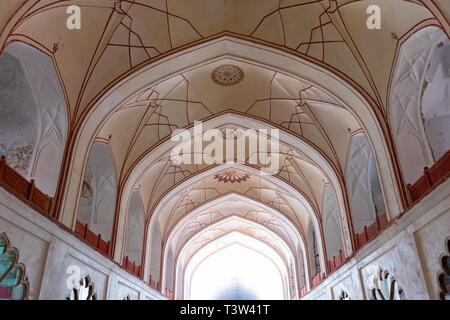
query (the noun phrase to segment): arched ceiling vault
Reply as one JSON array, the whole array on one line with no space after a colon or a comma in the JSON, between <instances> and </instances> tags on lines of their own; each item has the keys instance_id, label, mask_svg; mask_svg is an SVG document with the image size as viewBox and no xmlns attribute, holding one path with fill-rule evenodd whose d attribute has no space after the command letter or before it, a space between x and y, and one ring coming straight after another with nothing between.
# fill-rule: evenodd
<instances>
[{"instance_id":1,"label":"arched ceiling vault","mask_svg":"<svg viewBox=\"0 0 450 320\"><path fill-rule=\"evenodd\" d=\"M165 249L172 248L177 255L191 237L211 225L230 217L240 217L264 226L282 239L288 246L293 253L297 253L305 249L300 243L305 240L292 223L281 214L274 210L263 206L237 194L230 194L214 201L195 210L185 217L173 228L166 242Z\"/></svg>"},{"instance_id":2,"label":"arched ceiling vault","mask_svg":"<svg viewBox=\"0 0 450 320\"><path fill-rule=\"evenodd\" d=\"M273 243L280 243L285 249L280 251L291 256L289 260L294 265L295 269L294 274L298 276L298 264L302 265L307 276L309 274L308 265L308 258L306 240L303 234L281 213L258 202L236 194L229 194L198 207L182 219L173 229L164 245L163 254L164 259L163 268L167 268L168 250L170 250L176 261L184 249L195 253L199 245L204 245L204 241L212 241L227 232L237 228L250 236L258 236L248 226L242 230L241 222L252 221L259 228L270 230L269 234L276 237ZM221 225L225 222L231 222L228 229ZM192 248L186 249L190 242ZM200 236L202 236L200 240L193 241ZM201 233L208 232L206 236Z\"/></svg>"},{"instance_id":3,"label":"arched ceiling vault","mask_svg":"<svg viewBox=\"0 0 450 320\"><path fill-rule=\"evenodd\" d=\"M242 127L249 123L279 128L297 150L299 160L291 160L279 177L292 183L306 195L314 212L319 206L321 193L308 181L320 176L333 185L342 213L348 208L343 182L349 137L355 130L364 130L374 151L389 217L397 215L405 205L404 192L396 163L386 115L390 80L399 45L405 35L431 24L439 26L448 32L448 6L444 6L444 0L378 1L382 14L382 30L366 29L366 7L374 1L328 0L306 1L296 0L261 0L256 7L253 0L218 2L203 0L93 0L87 1L11 0L2 5L0 16L0 47L2 52L12 40L26 42L51 55L66 95L70 122L69 143L57 206L61 213L60 220L68 226L75 226L78 198L89 149L95 139L107 141L110 145L116 164L120 195L118 206L121 216L127 209L128 197L139 181L148 213L165 193L188 179L184 174L205 169L201 168L191 171L183 168L177 178L162 156L172 145L167 143L174 128L189 128L195 120L208 120L214 128L221 116L237 119ZM224 63L238 64L246 76L240 84L227 88L218 86L210 80L211 70ZM82 29L73 31L65 28L67 5L79 5L82 10ZM151 191L142 174L151 175L160 166L168 174L159 177L155 187ZM116 225L119 239L123 234L124 217L119 216ZM116 259L120 259L121 251L116 249ZM167 182L170 175L174 178L173 183ZM384 44L374 48L373 43Z\"/></svg>"},{"instance_id":4,"label":"arched ceiling vault","mask_svg":"<svg viewBox=\"0 0 450 320\"><path fill-rule=\"evenodd\" d=\"M309 201L303 195L298 193L294 188L286 189L287 184L280 182L278 185L271 180L262 178L257 175L254 170L249 170L245 168L233 166L226 166L227 169L215 170L215 174L208 173L197 181L188 180L185 184L181 185L182 191L176 193L174 192L163 198L152 216L147 218L154 223L158 222L164 234L162 239L166 240L173 226L188 212L195 209L197 206L227 194L236 193L265 203L269 206L282 210L294 223L299 228L306 228L307 223L312 219L321 220L318 212L314 210ZM230 171L234 171L239 175L248 175L246 182L226 183L217 182L216 176L226 174ZM294 203L299 206L293 208ZM292 198L293 204L290 203L290 198Z\"/></svg>"},{"instance_id":5,"label":"arched ceiling vault","mask_svg":"<svg viewBox=\"0 0 450 320\"><path fill-rule=\"evenodd\" d=\"M66 168L68 174L61 204L63 222L70 225L74 224L71 207L76 206L81 174L85 161L84 152L96 137L109 139L122 177L121 185L126 187L129 177L146 169L144 164L154 157L156 148L169 139L172 129L188 126L196 119L211 119L229 113L241 115L249 119L269 119L263 122L263 128L270 124L302 140L314 148L328 160L342 178L347 146L351 131L363 126L369 134L369 140L373 143L380 166L380 174L386 191L393 190L386 195L388 207L393 215L400 209L396 201L397 183L389 183L395 176L389 153L389 140L385 141L383 130L369 106L360 95L335 76L303 60L299 60L268 48L229 38L221 38L167 58L162 62L157 62L118 84L105 95L84 121L83 128L71 143L72 157ZM240 84L244 89L255 84L254 90L242 91L244 95L241 104L235 104L222 97L233 96L232 91L214 87L220 100L208 98L208 91L195 90L195 86L210 85L209 70L219 61L230 61L231 57L248 71L249 80L255 75L262 80L239 84L230 90L235 90ZM182 118L176 117L174 123L169 122L170 114L178 108L190 108L186 93L210 100L217 110L209 114L200 112L195 106L202 105L197 101L192 102L193 117ZM264 114L265 110L270 110L272 104L287 111ZM129 130L129 126L119 126L124 120L135 129L125 133L121 127ZM259 114L249 113L255 102L263 103L254 110ZM186 81L188 72L194 78L192 83ZM179 95L179 99L167 98L168 94ZM334 126L327 123L332 113ZM296 74L286 73L286 69L295 70ZM117 146L125 146L126 150L117 149ZM165 92L160 96L155 89ZM287 119L275 117L284 117L291 112ZM270 96L277 91L279 96ZM183 106L173 104L182 102ZM100 121L103 125L98 127Z\"/></svg>"},{"instance_id":6,"label":"arched ceiling vault","mask_svg":"<svg viewBox=\"0 0 450 320\"><path fill-rule=\"evenodd\" d=\"M251 0L219 2L212 2L205 0L188 0L184 1L170 0L76 0L70 1L40 0L9 0L2 7L0 18L0 45L3 49L7 43L13 39L30 40L53 52L57 43L55 58L66 89L73 120L77 121L98 94L106 87L124 75L150 61L154 61L171 53L225 33L278 47L333 70L353 80L376 101L380 108L386 103L386 90L390 72L378 66L389 66L395 53L397 40L392 38L392 32L399 38L414 26L423 23L444 24L444 29L448 30L449 9L444 0L386 1L377 1L383 15L383 28L374 32L365 27L367 18L366 9L374 1L332 0L305 1L301 0L261 0L257 5ZM82 11L82 29L74 32L65 27L67 5L78 4ZM372 48L373 43L385 43L380 53Z\"/></svg>"},{"instance_id":7,"label":"arched ceiling vault","mask_svg":"<svg viewBox=\"0 0 450 320\"><path fill-rule=\"evenodd\" d=\"M341 146L348 144L349 132L360 129L359 122L348 113L342 103L325 90L304 80L298 79L280 71L273 70L268 66L260 65L234 58L221 57L182 72L141 91L122 105L105 123L99 135L105 138L112 136L111 143L118 158L122 181L142 158L153 149L154 145L167 138L177 129L192 126L196 120L204 120L225 112L231 112L248 117L262 120L294 134L307 141L326 155L336 165L338 172L343 173L342 165L345 161L346 153ZM232 64L240 68L245 76L240 83L231 87L217 85L211 78L211 74L218 66ZM331 116L334 122L328 121ZM125 121L129 126L124 127Z\"/></svg>"},{"instance_id":8,"label":"arched ceiling vault","mask_svg":"<svg viewBox=\"0 0 450 320\"><path fill-rule=\"evenodd\" d=\"M120 214L118 226L118 240L124 232L120 226L125 225L125 214L127 209L129 190L133 190L137 185L140 189L141 194L147 206L146 211L149 217L153 218L153 214L159 213L162 205L168 199L175 199L179 193L193 184L198 183L208 175L215 174L221 170L238 166L243 166L237 164L232 167L228 164L207 166L187 165L175 166L170 160L170 152L174 144L169 140L151 151L133 171L123 186L122 191ZM328 161L304 141L306 149L301 147L299 139L281 132L280 137L280 167L281 171L275 176L267 176L266 180L275 182L273 189L281 183L290 189L297 199L301 198L308 203L309 211L319 220L316 224L318 233L320 229L320 216L319 211L323 184L330 181L336 190L343 219L345 221L345 204L342 192L342 178L333 167L333 164ZM231 114L226 114L204 122L204 129L228 127L231 122L234 128L255 128L267 126L265 122L259 122L243 116ZM241 168L246 171L251 170L256 177L260 174L258 168L253 168L245 165ZM121 244L117 243L120 249Z\"/></svg>"},{"instance_id":9,"label":"arched ceiling vault","mask_svg":"<svg viewBox=\"0 0 450 320\"><path fill-rule=\"evenodd\" d=\"M336 193L346 253L352 253L352 228L344 181L349 143L353 132L364 131L374 152L389 218L398 215L406 205L404 186L397 164L388 119L390 82L400 46L411 33L430 25L436 25L449 34L450 9L445 0L360 0L244 0L238 1L180 0L7 0L0 11L0 54L14 41L25 42L51 56L64 91L69 115L69 138L57 202L60 220L69 227L75 227L79 195L90 148L95 141L108 142L115 164L118 186L117 213L113 233L114 258L120 262L124 245L127 212L132 190L139 190L146 215L146 247L150 248L152 225L159 223L164 250L170 248L187 262L200 246L207 245L229 231L226 227L227 221L238 221L243 233L250 232L248 225L253 223L253 237L262 241L266 235L273 233L281 244L275 251L286 257L290 251L297 265L303 258L309 282L308 244L305 237L312 225L318 236L321 269L325 270L326 251L321 224L321 207L324 184L330 184ZM258 168L243 164L203 165L174 165L170 160L170 151L175 144L169 140L175 129L185 128L191 131L195 120L202 120L205 128L275 128L280 130L280 172L272 176L259 176ZM241 69L244 78L234 86L221 86L211 78L215 69L228 63ZM366 7L375 3L381 7L382 25L381 30L368 30ZM68 30L65 25L68 5L80 5L82 30ZM236 170L246 178L235 184L224 183L216 177L228 170ZM238 211L232 204L234 200L248 210Z\"/></svg>"},{"instance_id":10,"label":"arched ceiling vault","mask_svg":"<svg viewBox=\"0 0 450 320\"><path fill-rule=\"evenodd\" d=\"M185 245L177 256L174 270L164 270L163 277L163 285L165 282L165 275L169 272L175 272L175 282L181 282L187 268L193 257L199 253L202 249L211 244L222 239L233 232L237 232L241 234L257 240L263 243L272 249L275 254L279 257L280 263L287 275L295 279L294 290L297 291L297 267L291 273L289 267L294 263L295 259L292 253L282 240L275 234L271 232L261 225L245 219L237 217L230 217L207 228L193 236ZM181 269L183 272L176 272Z\"/></svg>"},{"instance_id":11,"label":"arched ceiling vault","mask_svg":"<svg viewBox=\"0 0 450 320\"><path fill-rule=\"evenodd\" d=\"M287 264L289 253L285 252L276 245L276 235L269 235L270 239L259 238L252 235L248 235L246 231L235 230L230 232L225 233L211 241L207 241L193 252L187 252L183 250L181 256L177 261L177 270L174 274L175 280L175 294L178 298L182 297L185 298L184 293L188 290L191 283L191 277L195 270L205 259L214 254L229 246L236 244L240 245L257 252L265 256L276 265L283 282L284 292L285 298L290 299L298 294L298 288L287 279L291 276L295 278L295 274L291 273ZM185 266L180 266L181 260L185 261ZM192 247L187 245L183 248L188 249ZM222 223L227 223L227 220ZM247 222L243 221L244 225ZM198 239L191 239L194 241Z\"/></svg>"},{"instance_id":12,"label":"arched ceiling vault","mask_svg":"<svg viewBox=\"0 0 450 320\"><path fill-rule=\"evenodd\" d=\"M152 216L148 217L146 248L151 248L151 234L154 224L158 224L163 243L167 243L167 239L176 227L185 217L195 217L196 212L202 211L204 207L209 207L218 202L227 202L229 207L233 207L235 211L244 210L245 207L233 206L233 200L240 199L237 203L252 203L252 207L256 205L272 212L276 211L283 215L283 220L294 227L305 242L305 235L312 226L318 236L322 235L321 219L305 197L294 188L276 178L265 179L259 175L257 170L240 165L227 165L213 169L180 185L160 201ZM246 181L231 183L218 182L215 177L230 169L235 170L240 174L246 174ZM319 238L319 253L322 265L325 270L325 257L323 241Z\"/></svg>"}]
</instances>

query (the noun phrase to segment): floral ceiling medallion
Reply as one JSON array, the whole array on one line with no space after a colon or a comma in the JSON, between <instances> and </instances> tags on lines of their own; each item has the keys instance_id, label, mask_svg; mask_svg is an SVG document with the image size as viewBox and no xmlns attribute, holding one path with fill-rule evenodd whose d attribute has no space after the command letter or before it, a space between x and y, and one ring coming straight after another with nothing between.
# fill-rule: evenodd
<instances>
[{"instance_id":1,"label":"floral ceiling medallion","mask_svg":"<svg viewBox=\"0 0 450 320\"><path fill-rule=\"evenodd\" d=\"M219 173L214 176L214 179L218 180L220 182L229 183L227 182L235 183L235 182L239 183L248 180L250 177L250 175L245 173L240 172L236 170L226 170L226 171Z\"/></svg>"},{"instance_id":2,"label":"floral ceiling medallion","mask_svg":"<svg viewBox=\"0 0 450 320\"><path fill-rule=\"evenodd\" d=\"M230 64L226 64L218 67L214 69L211 75L212 79L216 84L224 86L230 86L235 85L242 81L244 77L244 71L239 67L235 65Z\"/></svg>"}]
</instances>

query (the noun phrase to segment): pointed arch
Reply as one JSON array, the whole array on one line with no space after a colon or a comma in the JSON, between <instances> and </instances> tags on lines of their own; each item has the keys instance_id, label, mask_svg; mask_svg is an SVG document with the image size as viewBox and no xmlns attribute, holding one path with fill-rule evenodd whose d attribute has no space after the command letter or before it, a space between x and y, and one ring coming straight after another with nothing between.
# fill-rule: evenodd
<instances>
[{"instance_id":1,"label":"pointed arch","mask_svg":"<svg viewBox=\"0 0 450 320\"><path fill-rule=\"evenodd\" d=\"M376 166L374 166L374 156L370 146L364 133L356 133L352 138L347 159L346 170L346 180L347 192L349 199L352 217L354 231L359 234L363 232L365 226L371 225L376 219L376 214L382 214L385 212L377 212L374 199L379 203L380 194L376 193L372 195L372 191L378 192L379 180Z\"/></svg>"},{"instance_id":2,"label":"pointed arch","mask_svg":"<svg viewBox=\"0 0 450 320\"><path fill-rule=\"evenodd\" d=\"M7 76L0 86L7 110L5 122L0 131L0 148L14 167L28 179L34 179L37 187L50 196L55 196L68 133L69 122L65 96L53 60L48 55L26 43L16 41L9 43L0 58L0 67L4 69L2 73ZM22 141L14 141L19 135Z\"/></svg>"},{"instance_id":3,"label":"pointed arch","mask_svg":"<svg viewBox=\"0 0 450 320\"><path fill-rule=\"evenodd\" d=\"M406 184L412 184L423 175L423 168L432 166L439 156L447 151L450 139L449 135L450 130L447 124L449 117L448 104L449 98L445 90L450 86L450 77L445 69L450 63L444 52L448 52L449 42L447 35L439 27L429 26L415 32L404 42L400 48L396 65L394 71L390 92L389 111L389 120L403 177Z\"/></svg>"},{"instance_id":4,"label":"pointed arch","mask_svg":"<svg viewBox=\"0 0 450 320\"><path fill-rule=\"evenodd\" d=\"M84 174L83 183L83 189L80 195L77 215L80 222L87 225L93 232L101 235L106 241L111 240L112 236L117 192L117 185L115 165L109 144L104 142L97 142L92 145L89 155Z\"/></svg>"},{"instance_id":5,"label":"pointed arch","mask_svg":"<svg viewBox=\"0 0 450 320\"><path fill-rule=\"evenodd\" d=\"M327 257L328 261L332 261L333 257L339 255L339 252L344 250L343 242L342 229L340 225L338 213L338 207L336 197L334 191L330 185L325 185L323 192L322 217L323 221L323 230L325 239L325 243L327 250Z\"/></svg>"},{"instance_id":6,"label":"pointed arch","mask_svg":"<svg viewBox=\"0 0 450 320\"><path fill-rule=\"evenodd\" d=\"M142 203L142 199L139 190L133 191L130 201L129 208L127 218L127 228L125 244L125 248L124 255L128 257L130 261L136 262L136 265L141 265L142 259L144 236L145 216L144 211L144 207Z\"/></svg>"},{"instance_id":7,"label":"pointed arch","mask_svg":"<svg viewBox=\"0 0 450 320\"><path fill-rule=\"evenodd\" d=\"M385 196L389 216L397 216L402 210L404 206L404 186L399 185L397 168L391 153L392 147L388 140L386 128L380 123L381 117L364 96L339 77L332 73L299 57L287 54L273 48L225 35L178 52L154 62L149 63L136 72L111 87L92 107L84 120L80 125L74 139L71 143L72 156L66 168L67 176L61 198L57 201L61 212L61 222L72 227L74 223L73 216L77 204L73 197L78 194L82 183L81 177L73 173L79 171L84 161L84 155L91 142L99 131L99 125L104 122L128 99L157 81L171 77L176 73L196 66L217 57L234 56L274 69L289 70L297 77L307 79L320 87L336 93L337 97L369 134L369 140L375 151L380 175L383 192ZM344 213L348 204L345 199L341 204L341 197L338 197ZM130 190L123 190L126 194ZM120 91L120 95L115 94Z\"/></svg>"}]
</instances>

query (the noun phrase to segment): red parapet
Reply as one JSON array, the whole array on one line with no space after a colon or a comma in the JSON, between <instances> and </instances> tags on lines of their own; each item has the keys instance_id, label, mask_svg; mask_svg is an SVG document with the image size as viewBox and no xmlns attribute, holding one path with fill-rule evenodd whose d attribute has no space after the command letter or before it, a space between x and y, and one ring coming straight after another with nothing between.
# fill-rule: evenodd
<instances>
[{"instance_id":1,"label":"red parapet","mask_svg":"<svg viewBox=\"0 0 450 320\"><path fill-rule=\"evenodd\" d=\"M30 182L23 177L14 169L6 164L6 159L3 155L0 159L0 186L18 198L32 208L44 216L51 217L53 199L45 194L37 188L36 188L33 180Z\"/></svg>"},{"instance_id":2,"label":"red parapet","mask_svg":"<svg viewBox=\"0 0 450 320\"><path fill-rule=\"evenodd\" d=\"M450 175L450 150L448 151L447 151L445 155L440 158L430 169L428 173L429 173L429 177L432 185L433 187L445 181Z\"/></svg>"},{"instance_id":3,"label":"red parapet","mask_svg":"<svg viewBox=\"0 0 450 320\"><path fill-rule=\"evenodd\" d=\"M169 300L174 300L174 296L173 292L172 292L166 288L165 291L164 296Z\"/></svg>"},{"instance_id":4,"label":"red parapet","mask_svg":"<svg viewBox=\"0 0 450 320\"><path fill-rule=\"evenodd\" d=\"M311 285L311 289L312 289L316 287L321 283L323 282L324 278L325 278L323 273L320 273L318 274L314 277L312 278Z\"/></svg>"},{"instance_id":5,"label":"red parapet","mask_svg":"<svg viewBox=\"0 0 450 320\"><path fill-rule=\"evenodd\" d=\"M433 190L437 186L447 180L450 175L450 150L449 150L430 168L425 167L423 176L416 181L413 185L408 185L408 189L410 194L411 202L411 206L412 206Z\"/></svg>"},{"instance_id":6,"label":"red parapet","mask_svg":"<svg viewBox=\"0 0 450 320\"><path fill-rule=\"evenodd\" d=\"M135 262L131 262L128 258L128 256L127 256L123 258L122 268L128 272L129 273L139 278L140 278L140 276L141 266L137 266Z\"/></svg>"},{"instance_id":7,"label":"red parapet","mask_svg":"<svg viewBox=\"0 0 450 320\"><path fill-rule=\"evenodd\" d=\"M153 280L151 274L149 277L148 283L151 288L155 290L157 290L157 282Z\"/></svg>"},{"instance_id":8,"label":"red parapet","mask_svg":"<svg viewBox=\"0 0 450 320\"><path fill-rule=\"evenodd\" d=\"M304 297L307 293L307 288L305 287L303 288L301 288L299 293L300 299Z\"/></svg>"},{"instance_id":9,"label":"red parapet","mask_svg":"<svg viewBox=\"0 0 450 320\"><path fill-rule=\"evenodd\" d=\"M356 245L357 249L361 248L363 246L372 241L377 237L381 230L383 230L388 224L387 214L383 213L382 215L377 215L376 218L375 222L373 222L370 226L366 227L365 225L364 230L361 234L357 234L356 237Z\"/></svg>"},{"instance_id":10,"label":"red parapet","mask_svg":"<svg viewBox=\"0 0 450 320\"><path fill-rule=\"evenodd\" d=\"M450 175L450 150L449 150L430 168L425 167L423 176L416 181L412 186L408 184L409 195L410 193L411 202L409 209L418 202L440 184L446 181ZM364 227L364 231L360 234L356 234L356 249L359 249L376 238L383 229L389 224L387 214L383 213L382 215L376 217L376 221L368 227ZM332 270L333 264L330 265L330 270Z\"/></svg>"},{"instance_id":11,"label":"red parapet","mask_svg":"<svg viewBox=\"0 0 450 320\"><path fill-rule=\"evenodd\" d=\"M420 177L413 186L409 185L408 187L411 199L411 202L414 203L421 199L422 197L423 196L427 194L431 187L428 183L426 178L425 177L425 176Z\"/></svg>"},{"instance_id":12,"label":"red parapet","mask_svg":"<svg viewBox=\"0 0 450 320\"><path fill-rule=\"evenodd\" d=\"M91 245L97 248L98 246L98 235L92 231L88 229L87 228L87 232L84 240L85 240Z\"/></svg>"},{"instance_id":13,"label":"red parapet","mask_svg":"<svg viewBox=\"0 0 450 320\"><path fill-rule=\"evenodd\" d=\"M328 262L329 266L330 273L334 272L335 271L343 265L346 261L344 254L342 250L340 250L339 255L335 256L333 256L333 260Z\"/></svg>"},{"instance_id":14,"label":"red parapet","mask_svg":"<svg viewBox=\"0 0 450 320\"><path fill-rule=\"evenodd\" d=\"M110 246L110 242L109 241L107 242L100 238L97 247L101 253L102 252L104 255L108 255L109 253Z\"/></svg>"},{"instance_id":15,"label":"red parapet","mask_svg":"<svg viewBox=\"0 0 450 320\"><path fill-rule=\"evenodd\" d=\"M75 234L79 236L84 238L85 233L88 227L86 226L88 225L84 225L78 221L77 220L75 227Z\"/></svg>"},{"instance_id":16,"label":"red parapet","mask_svg":"<svg viewBox=\"0 0 450 320\"><path fill-rule=\"evenodd\" d=\"M108 242L107 242L102 239L100 234L98 235L91 231L88 226L87 224L82 224L81 222L77 221L76 220L75 231L75 235L76 235L86 243L95 249L99 252L106 256L108 256L110 244L109 240Z\"/></svg>"},{"instance_id":17,"label":"red parapet","mask_svg":"<svg viewBox=\"0 0 450 320\"><path fill-rule=\"evenodd\" d=\"M381 215L377 216L377 218L380 229L381 230L388 226L389 223L386 212Z\"/></svg>"}]
</instances>

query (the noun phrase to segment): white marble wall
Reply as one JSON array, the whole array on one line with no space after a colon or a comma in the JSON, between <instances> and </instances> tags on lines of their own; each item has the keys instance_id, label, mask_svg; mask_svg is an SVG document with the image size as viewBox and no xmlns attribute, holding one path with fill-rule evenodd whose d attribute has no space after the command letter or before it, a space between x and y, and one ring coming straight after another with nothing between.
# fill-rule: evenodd
<instances>
[{"instance_id":1,"label":"white marble wall","mask_svg":"<svg viewBox=\"0 0 450 320\"><path fill-rule=\"evenodd\" d=\"M128 295L133 300L151 300L164 299L160 294L135 277L127 273L117 265L44 217L34 211L0 187L0 233L5 232L10 241L12 247L18 248L19 254L19 262L25 264L25 273L28 278L30 286L29 291L29 299L62 300L71 295L67 283L68 279L71 274L67 272L67 268L72 265L80 267L82 277L89 275L92 281L98 299L122 300Z\"/></svg>"},{"instance_id":2,"label":"white marble wall","mask_svg":"<svg viewBox=\"0 0 450 320\"><path fill-rule=\"evenodd\" d=\"M441 271L440 258L446 252L445 241L450 235L450 179L437 188L417 205L380 234L375 240L364 247L345 265L327 277L324 282L306 295L303 299L338 299L343 289L351 299L370 299L371 277L379 266L394 276L403 290L406 299L438 299L437 275ZM132 300L163 299L161 295L150 288L143 282L127 273L117 265L31 209L0 187L0 233L5 231L12 245L19 250L19 261L25 265L30 286L29 299L65 299L70 293L66 283L69 276L66 271L70 265L80 266L82 277L89 275L94 284L98 299L123 299L128 295Z\"/></svg>"},{"instance_id":3,"label":"white marble wall","mask_svg":"<svg viewBox=\"0 0 450 320\"><path fill-rule=\"evenodd\" d=\"M303 299L339 299L342 290L346 291L351 299L355 300L371 298L372 277L374 273L380 267L394 276L400 286L404 291L405 299L438 299L438 288L437 275L442 271L440 263L441 257L446 251L445 246L446 241L450 236L450 181L448 179L387 229L382 232L375 240L364 247L345 265L327 277L324 282L306 295Z\"/></svg>"}]
</instances>

